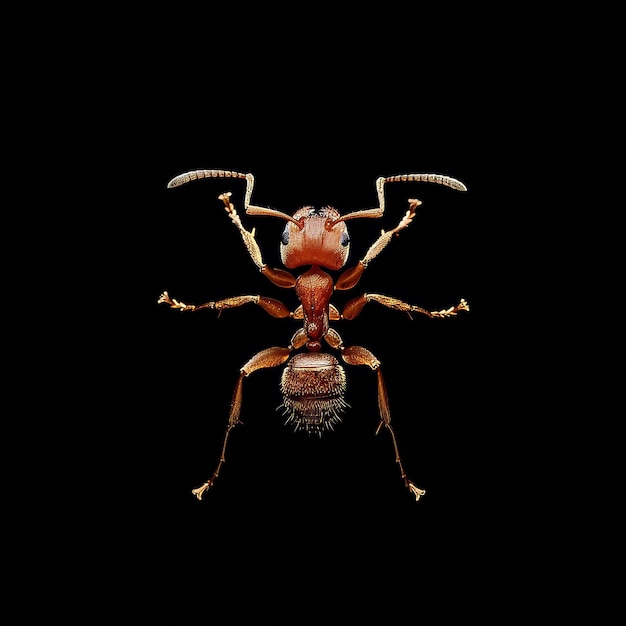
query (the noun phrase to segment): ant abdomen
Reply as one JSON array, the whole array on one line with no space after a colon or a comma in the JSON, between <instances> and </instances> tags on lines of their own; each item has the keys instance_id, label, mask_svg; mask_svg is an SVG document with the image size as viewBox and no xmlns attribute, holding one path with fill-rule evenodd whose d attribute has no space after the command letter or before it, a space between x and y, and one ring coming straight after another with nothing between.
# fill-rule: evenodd
<instances>
[{"instance_id":1,"label":"ant abdomen","mask_svg":"<svg viewBox=\"0 0 626 626\"><path fill-rule=\"evenodd\" d=\"M281 390L283 397L283 402L280 408L284 409L283 413L287 415L286 423L293 425L296 431L300 430L321 435L324 430L332 430L335 424L341 420L341 414L349 405L345 402L346 379L344 369L332 355L318 352L308 352L295 355L287 364L281 376Z\"/></svg>"}]
</instances>

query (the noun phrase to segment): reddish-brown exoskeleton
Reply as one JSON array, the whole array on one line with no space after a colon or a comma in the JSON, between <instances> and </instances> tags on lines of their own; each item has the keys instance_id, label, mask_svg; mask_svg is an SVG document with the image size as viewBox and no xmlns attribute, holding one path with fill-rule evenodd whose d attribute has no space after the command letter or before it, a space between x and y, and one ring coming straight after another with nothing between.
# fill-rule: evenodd
<instances>
[{"instance_id":1,"label":"reddish-brown exoskeleton","mask_svg":"<svg viewBox=\"0 0 626 626\"><path fill-rule=\"evenodd\" d=\"M357 264L341 273L335 282L325 270L337 271L347 263L350 244L346 221L357 218L380 218L384 212L384 184L394 182L431 182L465 192L466 186L456 179L437 174L410 174L377 178L376 185L379 207L355 211L342 216L333 208L302 207L292 215L250 204L254 180L254 175L222 170L198 170L178 175L167 186L173 188L197 179L226 178L246 180L244 208L248 215L277 217L286 221L280 244L281 261L287 269L309 266L297 279L286 270L267 267L253 233L244 228L227 192L220 195L230 219L239 230L249 254L261 273L279 288L294 288L300 304L293 312L279 300L259 295L242 295L197 305L186 304L163 293L157 301L180 311L223 310L254 302L273 317L303 320L287 347L270 347L255 354L241 368L234 390L220 458L211 477L192 493L199 499L213 485L225 460L226 447L231 430L240 423L243 379L259 369L276 367L288 362L281 376L282 406L287 419L296 429L320 435L325 431L333 428L348 405L345 400L346 379L344 370L335 357L323 351L323 342L337 352L346 364L368 366L377 373L379 423L376 433L384 426L390 435L402 480L418 501L425 492L406 477L400 457L395 434L391 425L389 402L378 358L363 346L345 346L339 334L329 325L330 321L354 319L369 301L400 311L420 313L432 318L449 317L470 309L465 300L447 309L431 311L386 295L367 293L350 300L341 313L330 301L334 291L351 289L358 283L366 267L388 244L393 237L410 224L421 201L409 198L409 209L394 229L382 233ZM306 349L292 356L292 351Z\"/></svg>"}]
</instances>

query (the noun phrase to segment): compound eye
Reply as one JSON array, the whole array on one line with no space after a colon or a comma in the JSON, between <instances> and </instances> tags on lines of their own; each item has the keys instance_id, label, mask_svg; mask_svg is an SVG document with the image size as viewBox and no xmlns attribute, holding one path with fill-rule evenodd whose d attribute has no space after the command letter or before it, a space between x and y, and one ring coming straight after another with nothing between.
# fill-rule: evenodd
<instances>
[{"instance_id":1,"label":"compound eye","mask_svg":"<svg viewBox=\"0 0 626 626\"><path fill-rule=\"evenodd\" d=\"M348 232L344 231L341 236L340 240L340 244L344 247L348 246L350 242L350 238Z\"/></svg>"},{"instance_id":2,"label":"compound eye","mask_svg":"<svg viewBox=\"0 0 626 626\"><path fill-rule=\"evenodd\" d=\"M289 225L287 224L284 229L281 238L281 244L285 246L287 246L289 242Z\"/></svg>"}]
</instances>

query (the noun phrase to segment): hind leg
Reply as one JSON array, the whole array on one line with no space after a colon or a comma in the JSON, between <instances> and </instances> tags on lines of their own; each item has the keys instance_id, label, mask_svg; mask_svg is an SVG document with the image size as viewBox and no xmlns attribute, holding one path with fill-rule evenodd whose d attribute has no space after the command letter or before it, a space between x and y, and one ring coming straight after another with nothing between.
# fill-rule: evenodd
<instances>
[{"instance_id":1,"label":"hind leg","mask_svg":"<svg viewBox=\"0 0 626 626\"><path fill-rule=\"evenodd\" d=\"M343 360L350 365L367 365L377 373L377 392L380 421L376 433L377 435L383 426L389 431L393 445L395 456L395 460L400 471L401 477L407 488L414 496L417 502L426 491L418 487L408 478L404 469L401 459L394 430L391 425L391 419L388 396L382 372L380 369L380 361L370 351L363 347L359 346L351 346L349 347L340 347Z\"/></svg>"},{"instance_id":2,"label":"hind leg","mask_svg":"<svg viewBox=\"0 0 626 626\"><path fill-rule=\"evenodd\" d=\"M224 436L221 454L216 468L211 477L199 487L191 491L200 501L205 493L212 486L219 475L220 470L225 460L226 447L231 430L237 425L243 423L239 420L242 405L243 387L243 379L258 369L274 367L281 365L289 358L292 348L273 347L261 351L252 357L241 369L233 394L230 410L228 424Z\"/></svg>"}]
</instances>

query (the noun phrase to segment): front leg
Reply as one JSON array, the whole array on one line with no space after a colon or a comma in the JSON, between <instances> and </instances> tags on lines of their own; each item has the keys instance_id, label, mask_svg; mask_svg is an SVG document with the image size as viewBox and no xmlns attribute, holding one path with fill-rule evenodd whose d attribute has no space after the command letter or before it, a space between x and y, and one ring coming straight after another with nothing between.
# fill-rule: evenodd
<instances>
[{"instance_id":1,"label":"front leg","mask_svg":"<svg viewBox=\"0 0 626 626\"><path fill-rule=\"evenodd\" d=\"M225 309L235 308L249 303L253 303L263 308L266 312L274 317L281 318L289 317L291 314L290 310L279 300L258 295L245 295L232 297L217 301L210 301L199 305L187 304L170 297L167 291L164 291L159 298L157 303L162 303L169 304L171 308L183 311L196 311L204 309L214 309L220 312Z\"/></svg>"},{"instance_id":2,"label":"front leg","mask_svg":"<svg viewBox=\"0 0 626 626\"><path fill-rule=\"evenodd\" d=\"M245 229L238 214L230 200L231 192L220 194L219 198L224 202L225 208L230 218L239 231L250 256L263 275L267 277L271 282L280 287L286 288L293 287L296 281L294 276L285 270L277 268L270 268L264 263L260 249L255 238L254 228L251 233Z\"/></svg>"},{"instance_id":3,"label":"front leg","mask_svg":"<svg viewBox=\"0 0 626 626\"><path fill-rule=\"evenodd\" d=\"M364 258L359 261L357 265L347 270L340 275L335 285L335 289L340 290L349 290L357 284L369 262L381 253L395 235L410 225L415 215L417 207L422 204L420 200L414 199L409 199L409 209L395 228L389 231L382 231L380 237L371 245Z\"/></svg>"}]
</instances>

